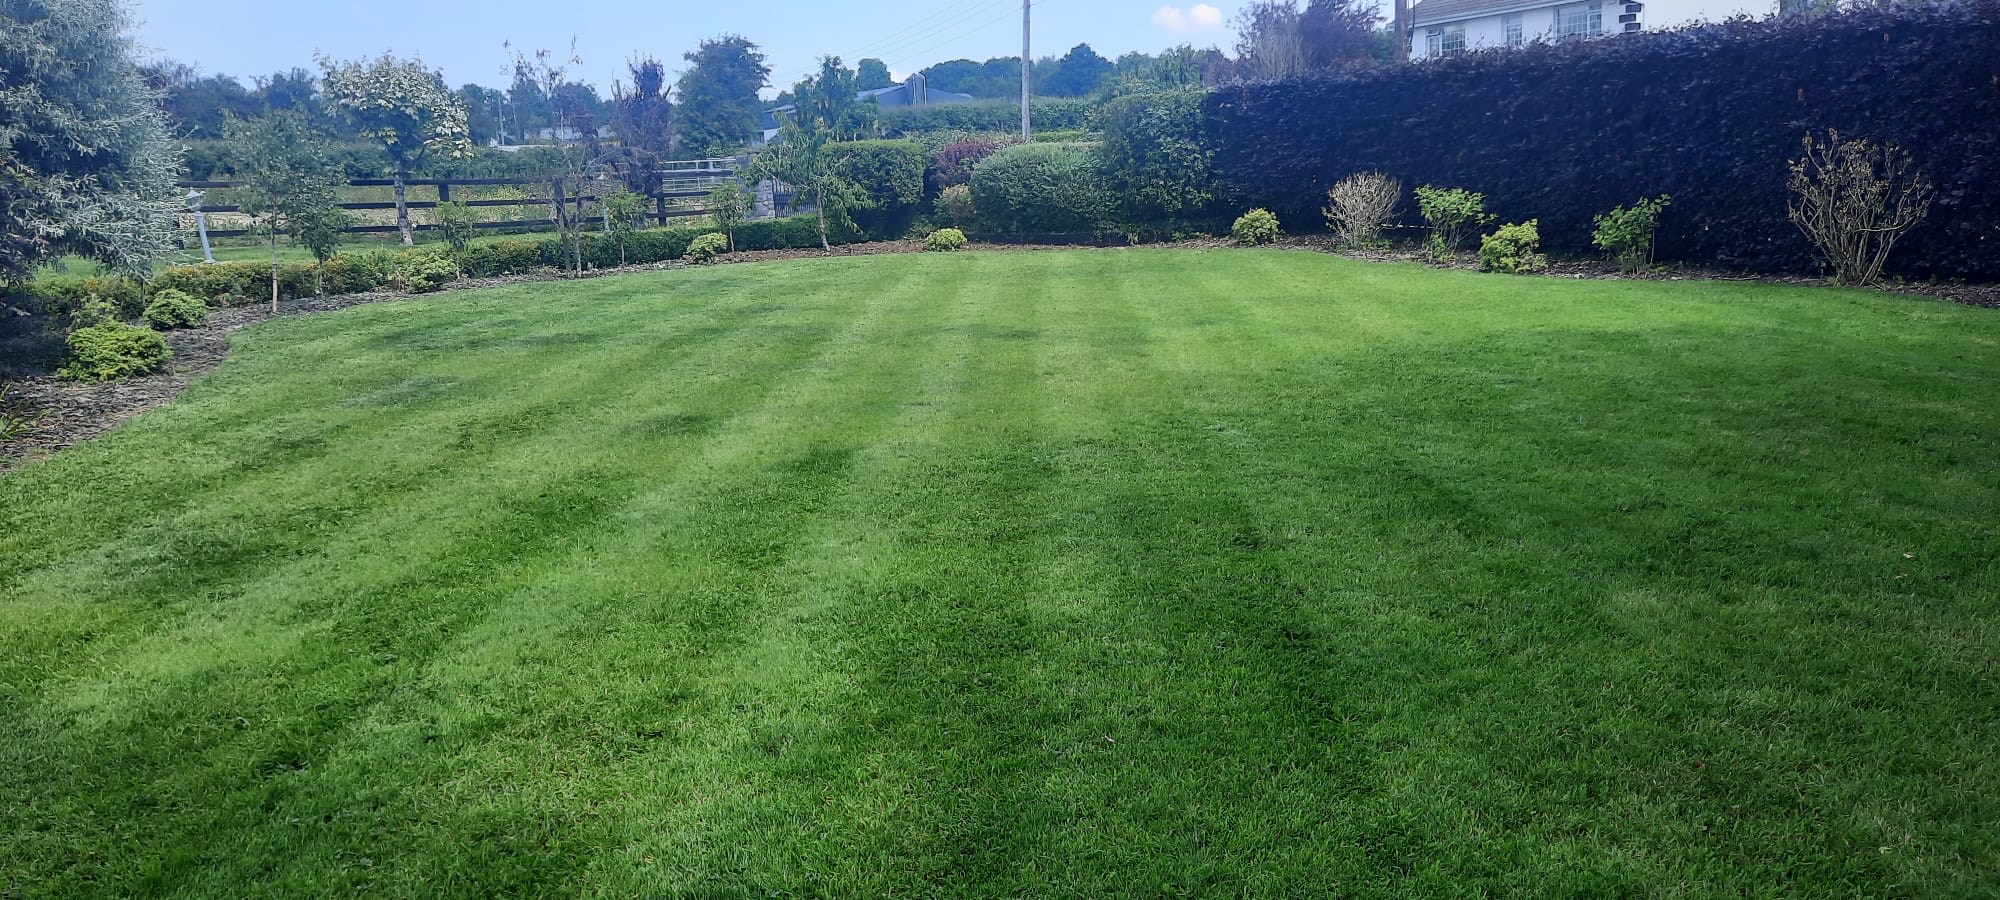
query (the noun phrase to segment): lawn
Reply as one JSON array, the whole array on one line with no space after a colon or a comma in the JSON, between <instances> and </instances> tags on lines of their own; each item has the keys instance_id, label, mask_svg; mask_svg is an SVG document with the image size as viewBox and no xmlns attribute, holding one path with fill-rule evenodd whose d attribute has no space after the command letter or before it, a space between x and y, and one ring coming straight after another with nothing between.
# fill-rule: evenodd
<instances>
[{"instance_id":1,"label":"lawn","mask_svg":"<svg viewBox=\"0 0 2000 900\"><path fill-rule=\"evenodd\" d=\"M2000 879L2000 313L1873 293L1741 284L1513 279L1279 251L1127 251L862 257L736 266L465 292L269 323L237 333L231 360L175 404L0 482L0 888L33 896L1434 896L1454 895L1993 896Z\"/></svg>"}]
</instances>

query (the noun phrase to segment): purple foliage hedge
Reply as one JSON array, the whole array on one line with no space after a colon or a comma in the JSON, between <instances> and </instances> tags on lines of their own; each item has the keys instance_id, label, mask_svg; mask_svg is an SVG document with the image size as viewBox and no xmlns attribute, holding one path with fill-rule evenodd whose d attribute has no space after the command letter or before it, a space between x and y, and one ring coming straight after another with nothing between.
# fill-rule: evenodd
<instances>
[{"instance_id":1,"label":"purple foliage hedge","mask_svg":"<svg viewBox=\"0 0 2000 900\"><path fill-rule=\"evenodd\" d=\"M1786 214L1788 165L1806 133L1837 129L1844 135L1901 143L1940 188L1931 219L1900 246L1889 271L1912 277L2000 279L2000 0L1952 0L1808 18L1727 24L1582 43L1483 53L1431 63L1220 89L1209 96L1205 113L1223 205L1272 208L1295 230L1317 223L1327 187L1354 171L1384 171L1412 187L1426 183L1480 190L1503 222L1540 218L1547 247L1568 254L1589 255L1593 216L1645 196L1673 195L1659 238L1660 259L1771 272L1814 271L1818 262Z\"/></svg>"}]
</instances>

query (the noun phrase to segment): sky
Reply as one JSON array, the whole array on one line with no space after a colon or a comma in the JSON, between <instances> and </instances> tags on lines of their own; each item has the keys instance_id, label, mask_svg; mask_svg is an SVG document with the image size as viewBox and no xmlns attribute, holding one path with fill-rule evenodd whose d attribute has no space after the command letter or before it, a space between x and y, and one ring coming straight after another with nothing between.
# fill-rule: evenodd
<instances>
[{"instance_id":1,"label":"sky","mask_svg":"<svg viewBox=\"0 0 2000 900\"><path fill-rule=\"evenodd\" d=\"M133 0L139 25L136 37L147 53L197 65L204 73L249 77L311 65L316 52L340 59L374 56L387 50L420 57L455 87L468 82L500 87L510 81L511 41L516 48L566 50L574 36L583 78L606 91L634 54L655 54L677 72L682 54L707 36L739 33L765 48L777 87L788 87L814 70L821 55L839 55L851 66L864 57L882 58L899 77L939 61L1020 55L1020 0L959 0L840 2L825 0L580 0L430 0L416 3L362 0ZM1083 42L1110 59L1133 50L1153 52L1182 43L1228 48L1234 41L1228 25L1245 0L1039 0L1034 8L1035 56L1058 55Z\"/></svg>"}]
</instances>

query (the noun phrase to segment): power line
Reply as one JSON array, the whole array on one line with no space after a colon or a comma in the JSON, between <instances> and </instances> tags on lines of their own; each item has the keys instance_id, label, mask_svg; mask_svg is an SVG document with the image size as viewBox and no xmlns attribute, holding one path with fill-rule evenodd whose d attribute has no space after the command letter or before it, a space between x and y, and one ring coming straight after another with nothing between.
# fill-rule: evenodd
<instances>
[{"instance_id":1,"label":"power line","mask_svg":"<svg viewBox=\"0 0 2000 900\"><path fill-rule=\"evenodd\" d=\"M999 22L1012 19L1018 13L1009 0L1008 8L998 16L987 20L969 30L938 42L924 49L898 59L890 64L893 65L918 58L978 33ZM1027 5L1035 8L1041 5L1047 0L1038 0Z\"/></svg>"},{"instance_id":2,"label":"power line","mask_svg":"<svg viewBox=\"0 0 2000 900\"><path fill-rule=\"evenodd\" d=\"M972 0L975 6L963 10L964 3L946 9L962 9L958 13L905 37L884 42L879 41L864 52L867 57L880 58L895 52L906 50L993 9L990 0L983 5L977 0ZM918 50L914 50L885 64L892 66L915 59L977 32L1012 14L1012 0L1002 0L1002 5L1009 8L1001 16L985 20L971 29L940 41L933 42ZM794 82L815 73L818 69L809 69L799 74ZM790 88L781 85L781 90Z\"/></svg>"}]
</instances>

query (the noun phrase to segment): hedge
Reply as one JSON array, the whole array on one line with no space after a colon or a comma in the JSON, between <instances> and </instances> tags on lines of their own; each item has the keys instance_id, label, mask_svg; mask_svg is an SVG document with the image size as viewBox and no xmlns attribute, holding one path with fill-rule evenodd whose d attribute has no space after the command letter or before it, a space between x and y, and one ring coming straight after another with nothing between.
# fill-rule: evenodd
<instances>
[{"instance_id":1,"label":"hedge","mask_svg":"<svg viewBox=\"0 0 2000 900\"><path fill-rule=\"evenodd\" d=\"M906 136L935 132L986 133L1020 133L1020 108L1018 102L999 101L949 104L885 109L880 114L879 123L891 136ZM1036 130L1087 130L1094 127L1097 105L1086 99L1064 98L1048 98L1031 100L1031 113Z\"/></svg>"},{"instance_id":2,"label":"hedge","mask_svg":"<svg viewBox=\"0 0 2000 900\"><path fill-rule=\"evenodd\" d=\"M241 261L177 266L160 271L145 285L120 277L43 276L24 287L48 314L73 315L92 296L108 300L124 319L140 317L151 295L175 289L219 307L266 301L270 293L270 266L263 262ZM347 294L394 288L403 263L417 256L438 256L440 249L428 247L411 250L378 250L356 254L340 254L324 264L282 263L278 271L281 299L291 300L314 296L322 287L327 294ZM554 234L531 237L499 239L475 244L456 262L466 277L487 278L531 273L561 266L562 240ZM795 217L746 223L735 230L738 251L820 249L816 216ZM680 260L696 236L716 231L708 225L643 230L628 236L625 259L630 266ZM606 235L587 232L583 237L586 263L597 268L615 268L621 258L616 240ZM852 243L861 237L848 229L834 228L832 236L834 243Z\"/></svg>"},{"instance_id":3,"label":"hedge","mask_svg":"<svg viewBox=\"0 0 2000 900\"><path fill-rule=\"evenodd\" d=\"M1816 271L1812 249L1786 218L1788 161L1798 156L1803 135L1836 128L1845 136L1900 143L1939 187L1931 219L1902 243L1890 268L1899 275L2000 278L2000 57L1991 46L2000 29L2000 0L1953 1L1627 36L1578 44L1541 46L1335 76L1229 87L1210 94L1204 110L1223 202L1231 211L1267 206L1288 222L1317 221L1329 186L1356 171L1382 171L1413 187L1425 183L1479 190L1502 221L1540 220L1547 247L1570 255L1591 255L1592 217L1644 196L1673 195L1659 232L1660 259L1760 271Z\"/></svg>"},{"instance_id":4,"label":"hedge","mask_svg":"<svg viewBox=\"0 0 2000 900\"><path fill-rule=\"evenodd\" d=\"M929 154L922 145L911 141L877 141L837 142L828 146L835 171L849 182L859 187L866 201L864 206L849 211L863 233L871 239L892 240L904 237L922 208Z\"/></svg>"},{"instance_id":5,"label":"hedge","mask_svg":"<svg viewBox=\"0 0 2000 900\"><path fill-rule=\"evenodd\" d=\"M981 229L1005 235L1101 234L1116 227L1118 198L1106 180L1097 154L1090 145L1059 144L1021 144L1002 149L975 168L971 183L975 217Z\"/></svg>"}]
</instances>

